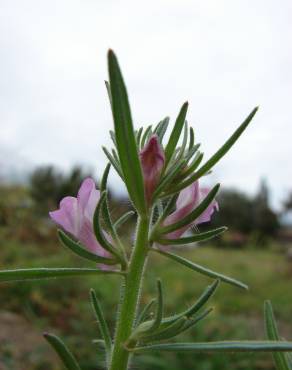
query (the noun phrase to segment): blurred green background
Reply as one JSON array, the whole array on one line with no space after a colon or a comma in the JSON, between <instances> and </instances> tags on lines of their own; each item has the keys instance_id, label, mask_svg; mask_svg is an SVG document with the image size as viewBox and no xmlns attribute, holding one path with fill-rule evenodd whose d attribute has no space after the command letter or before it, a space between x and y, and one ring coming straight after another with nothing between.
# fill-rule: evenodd
<instances>
[{"instance_id":1,"label":"blurred green background","mask_svg":"<svg viewBox=\"0 0 292 370\"><path fill-rule=\"evenodd\" d=\"M245 282L251 287L248 292L222 283L209 305L216 307L214 312L194 328L175 340L184 341L197 341L243 339L264 339L262 306L265 298L272 301L282 336L291 340L292 276L291 232L287 216L291 207L291 197L288 193L281 212L276 213L271 207L269 200L269 188L262 180L257 196L251 197L234 189L223 190L219 197L220 211L212 221L214 225L227 225L231 228L221 239L189 249L183 249L179 253L198 263ZM42 337L44 330L55 333L63 337L78 359L84 370L98 370L104 368L103 352L92 341L99 337L98 327L94 319L88 296L89 288L95 288L104 308L107 319L113 331L116 306L119 298L119 282L117 277L87 277L81 279L77 278L28 283L1 284L0 301L0 370L62 370L61 365L51 349ZM82 179L89 174L77 166L65 175L53 167L43 167L35 170L25 185L1 184L0 189L0 268L87 266L89 262L83 261L63 248L57 240L55 227L47 217L48 209L55 209L60 199L67 194L75 195ZM155 294L155 279L160 276L164 285L167 315L177 312L194 301L211 280L159 256L150 256L141 303L146 304ZM177 370L274 369L270 354L218 354L156 354L152 356L136 356L133 362L132 369ZM110 204L113 217L117 217L130 208L129 202L112 194ZM129 236L127 240L129 246L133 231L133 223L129 222L122 231Z\"/></svg>"}]
</instances>

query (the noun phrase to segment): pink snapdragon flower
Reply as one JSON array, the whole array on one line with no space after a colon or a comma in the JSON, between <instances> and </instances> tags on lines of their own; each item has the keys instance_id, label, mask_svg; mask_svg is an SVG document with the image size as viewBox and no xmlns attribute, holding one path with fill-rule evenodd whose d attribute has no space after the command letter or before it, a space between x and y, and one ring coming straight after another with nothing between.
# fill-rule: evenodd
<instances>
[{"instance_id":1,"label":"pink snapdragon flower","mask_svg":"<svg viewBox=\"0 0 292 370\"><path fill-rule=\"evenodd\" d=\"M86 178L82 183L78 192L77 199L76 197L68 196L62 199L60 203L59 209L49 213L52 220L57 224L61 226L64 230L72 235L94 254L104 257L110 257L109 252L104 249L97 241L93 229L93 216L100 197L100 191L96 189L95 184L92 178ZM108 235L104 233L106 238L109 239ZM108 267L103 265L100 267Z\"/></svg>"},{"instance_id":2,"label":"pink snapdragon flower","mask_svg":"<svg viewBox=\"0 0 292 370\"><path fill-rule=\"evenodd\" d=\"M211 189L203 188L199 188L199 182L197 181L181 191L178 197L176 204L176 210L166 218L163 224L165 226L167 226L177 222L185 217L195 209L207 195ZM166 238L171 239L176 239L183 235L190 227L196 225L210 221L211 217L215 210L218 210L218 205L217 201L213 200L204 212L194 221L190 224L185 226L166 235Z\"/></svg>"},{"instance_id":3,"label":"pink snapdragon flower","mask_svg":"<svg viewBox=\"0 0 292 370\"><path fill-rule=\"evenodd\" d=\"M139 154L141 163L144 180L145 191L146 197L148 204L151 202L153 193L159 181L162 170L164 166L165 160L165 155L163 150L159 142L158 136L155 134L151 136L148 142Z\"/></svg>"}]
</instances>

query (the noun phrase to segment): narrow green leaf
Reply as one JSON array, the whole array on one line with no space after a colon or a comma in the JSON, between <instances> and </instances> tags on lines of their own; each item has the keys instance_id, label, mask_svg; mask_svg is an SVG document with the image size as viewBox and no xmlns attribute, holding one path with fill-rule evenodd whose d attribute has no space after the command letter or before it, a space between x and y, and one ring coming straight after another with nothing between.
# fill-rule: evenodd
<instances>
[{"instance_id":1,"label":"narrow green leaf","mask_svg":"<svg viewBox=\"0 0 292 370\"><path fill-rule=\"evenodd\" d=\"M105 237L100 223L102 211L105 203L106 197L106 192L104 191L101 195L100 199L95 210L93 218L93 227L96 238L100 245L106 250L120 259L121 259L121 257L118 252L112 244Z\"/></svg>"},{"instance_id":2,"label":"narrow green leaf","mask_svg":"<svg viewBox=\"0 0 292 370\"><path fill-rule=\"evenodd\" d=\"M133 211L129 211L127 212L118 219L114 224L114 228L117 229L127 221L129 221L127 220L135 214L135 212Z\"/></svg>"},{"instance_id":3,"label":"narrow green leaf","mask_svg":"<svg viewBox=\"0 0 292 370\"><path fill-rule=\"evenodd\" d=\"M152 300L148 302L148 303L143 309L137 319L136 323L136 327L137 327L146 320L148 315L149 315L151 309L156 301L156 299L152 299Z\"/></svg>"},{"instance_id":4,"label":"narrow green leaf","mask_svg":"<svg viewBox=\"0 0 292 370\"><path fill-rule=\"evenodd\" d=\"M174 322L166 326L161 329L159 329L153 333L148 335L142 336L141 340L145 343L148 342L152 342L159 341L171 338L175 336L176 336L179 331L184 325L187 320L185 317L180 318Z\"/></svg>"},{"instance_id":5,"label":"narrow green leaf","mask_svg":"<svg viewBox=\"0 0 292 370\"><path fill-rule=\"evenodd\" d=\"M188 318L192 317L192 316L200 310L210 299L213 296L217 289L220 283L220 279L216 279L211 285L207 287L197 301L196 301L194 305L193 305L185 311L184 312L183 314Z\"/></svg>"},{"instance_id":6,"label":"narrow green leaf","mask_svg":"<svg viewBox=\"0 0 292 370\"><path fill-rule=\"evenodd\" d=\"M110 136L115 147L116 147L117 143L116 145L116 139L114 131L110 130L110 132L109 130Z\"/></svg>"},{"instance_id":7,"label":"narrow green leaf","mask_svg":"<svg viewBox=\"0 0 292 370\"><path fill-rule=\"evenodd\" d=\"M269 340L273 340L280 341L276 322L274 316L273 309L270 301L265 301L264 306L264 312L265 324L266 334ZM289 364L285 355L285 353L275 352L273 355L274 362L277 369L278 370L291 370L289 366Z\"/></svg>"},{"instance_id":8,"label":"narrow green leaf","mask_svg":"<svg viewBox=\"0 0 292 370\"><path fill-rule=\"evenodd\" d=\"M149 137L152 132L152 125L149 125L145 130L145 131L142 137L141 144L141 149L143 149L147 142L147 138Z\"/></svg>"},{"instance_id":9,"label":"narrow green leaf","mask_svg":"<svg viewBox=\"0 0 292 370\"><path fill-rule=\"evenodd\" d=\"M116 264L117 262L116 260L99 256L89 251L73 240L66 234L61 230L58 230L58 235L60 240L64 246L68 248L75 254L85 259L98 263L112 265Z\"/></svg>"},{"instance_id":10,"label":"narrow green leaf","mask_svg":"<svg viewBox=\"0 0 292 370\"><path fill-rule=\"evenodd\" d=\"M125 274L119 271L114 271L102 270L90 268L31 268L28 269L4 270L0 271L0 282L24 281L31 280L37 280L57 278L62 278L78 276L93 275L106 275L108 274L121 275Z\"/></svg>"},{"instance_id":11,"label":"narrow green leaf","mask_svg":"<svg viewBox=\"0 0 292 370\"><path fill-rule=\"evenodd\" d=\"M111 90L110 85L108 81L105 81L106 88L110 104L111 106L111 110L112 108L112 101Z\"/></svg>"},{"instance_id":12,"label":"narrow green leaf","mask_svg":"<svg viewBox=\"0 0 292 370\"><path fill-rule=\"evenodd\" d=\"M95 291L92 288L90 291L90 295L92 306L96 316L99 326L100 331L103 339L104 339L106 350L108 361L111 353L112 344L112 341L109 329L103 314L101 306L97 298Z\"/></svg>"},{"instance_id":13,"label":"narrow green leaf","mask_svg":"<svg viewBox=\"0 0 292 370\"><path fill-rule=\"evenodd\" d=\"M189 144L189 151L193 146L195 141L195 137L193 128L191 126L189 129L189 137L190 135Z\"/></svg>"},{"instance_id":14,"label":"narrow green leaf","mask_svg":"<svg viewBox=\"0 0 292 370\"><path fill-rule=\"evenodd\" d=\"M157 302L156 314L154 319L153 320L151 325L147 331L146 332L146 333L150 333L159 327L162 321L163 315L163 308L164 304L163 301L163 297L161 281L158 278L157 283L157 291L158 295Z\"/></svg>"},{"instance_id":15,"label":"narrow green leaf","mask_svg":"<svg viewBox=\"0 0 292 370\"><path fill-rule=\"evenodd\" d=\"M111 163L108 163L104 171L101 182L100 189L101 192L105 191L107 189L107 185L108 177L111 165Z\"/></svg>"},{"instance_id":16,"label":"narrow green leaf","mask_svg":"<svg viewBox=\"0 0 292 370\"><path fill-rule=\"evenodd\" d=\"M75 358L64 343L60 338L52 334L46 333L43 334L44 337L53 348L56 352L63 363L67 370L81 370L81 369Z\"/></svg>"},{"instance_id":17,"label":"narrow green leaf","mask_svg":"<svg viewBox=\"0 0 292 370\"><path fill-rule=\"evenodd\" d=\"M174 127L172 131L168 142L165 149L165 164L166 166L169 162L176 148L176 146L180 137L180 135L184 125L188 107L188 102L185 102L182 107L176 120Z\"/></svg>"},{"instance_id":18,"label":"narrow green leaf","mask_svg":"<svg viewBox=\"0 0 292 370\"><path fill-rule=\"evenodd\" d=\"M180 172L186 164L187 163L183 160L182 160L172 166L170 169L163 177L161 182L159 184L154 192L153 197L153 199L156 199L165 189L167 187L171 184L174 179Z\"/></svg>"},{"instance_id":19,"label":"narrow green leaf","mask_svg":"<svg viewBox=\"0 0 292 370\"><path fill-rule=\"evenodd\" d=\"M108 159L115 169L117 173L118 173L122 180L123 180L123 175L121 171L120 165L119 164L111 154L105 147L102 147L103 150Z\"/></svg>"},{"instance_id":20,"label":"narrow green leaf","mask_svg":"<svg viewBox=\"0 0 292 370\"><path fill-rule=\"evenodd\" d=\"M150 345L142 347L136 347L130 351L141 353L156 351L161 352L161 351L174 352L205 352L209 353L224 352L229 352L233 353L238 352L283 352L292 350L292 342L266 341L217 341L219 342L185 343L172 343L158 344Z\"/></svg>"},{"instance_id":21,"label":"narrow green leaf","mask_svg":"<svg viewBox=\"0 0 292 370\"><path fill-rule=\"evenodd\" d=\"M172 211L175 206L178 196L178 194L176 194L170 197L166 206L164 209L163 213L159 219L159 223L161 223Z\"/></svg>"},{"instance_id":22,"label":"narrow green leaf","mask_svg":"<svg viewBox=\"0 0 292 370\"><path fill-rule=\"evenodd\" d=\"M184 131L182 143L177 157L176 160L180 160L184 156L185 152L186 144L187 146L188 136L188 125L187 121L185 121L184 126Z\"/></svg>"},{"instance_id":23,"label":"narrow green leaf","mask_svg":"<svg viewBox=\"0 0 292 370\"><path fill-rule=\"evenodd\" d=\"M182 174L181 178L180 179L181 181L185 179L195 171L200 164L203 158L204 154L200 152L196 155L196 156L192 162Z\"/></svg>"},{"instance_id":24,"label":"narrow green leaf","mask_svg":"<svg viewBox=\"0 0 292 370\"><path fill-rule=\"evenodd\" d=\"M169 123L169 117L166 117L165 119L161 121L161 125L160 126L156 131L157 134L161 144L163 140L163 139L168 127Z\"/></svg>"},{"instance_id":25,"label":"narrow green leaf","mask_svg":"<svg viewBox=\"0 0 292 370\"><path fill-rule=\"evenodd\" d=\"M218 279L224 282L247 290L249 287L245 284L239 281L221 274L199 265L192 262L182 257L169 252L164 251L156 249L152 249L152 250L173 260L197 272L210 277L213 278Z\"/></svg>"},{"instance_id":26,"label":"narrow green leaf","mask_svg":"<svg viewBox=\"0 0 292 370\"><path fill-rule=\"evenodd\" d=\"M191 147L188 151L185 156L185 159L188 161L192 160L191 159L198 150L200 148L201 144L199 143Z\"/></svg>"},{"instance_id":27,"label":"narrow green leaf","mask_svg":"<svg viewBox=\"0 0 292 370\"><path fill-rule=\"evenodd\" d=\"M239 127L231 136L225 143L207 162L191 177L185 181L181 183L175 188L172 190L175 192L179 191L190 185L192 183L197 180L205 174L224 156L229 150L241 135L253 118L257 111L259 107L256 107Z\"/></svg>"},{"instance_id":28,"label":"narrow green leaf","mask_svg":"<svg viewBox=\"0 0 292 370\"><path fill-rule=\"evenodd\" d=\"M169 239L165 238L165 239L162 238L157 240L158 243L164 245L183 245L191 243L209 240L221 234L227 230L227 227L221 227L205 232L199 233L189 237L185 237L177 239Z\"/></svg>"},{"instance_id":29,"label":"narrow green leaf","mask_svg":"<svg viewBox=\"0 0 292 370\"><path fill-rule=\"evenodd\" d=\"M198 299L194 304L184 311L180 313L163 319L163 325L167 324L168 325L176 321L182 317L190 318L200 310L210 299L213 296L219 285L220 281L221 280L217 279L211 285L206 288Z\"/></svg>"},{"instance_id":30,"label":"narrow green leaf","mask_svg":"<svg viewBox=\"0 0 292 370\"><path fill-rule=\"evenodd\" d=\"M212 189L196 208L186 216L180 220L172 224L162 227L159 231L160 235L167 234L176 230L180 229L185 226L193 223L208 207L214 199L219 189L220 185L221 184L216 184Z\"/></svg>"},{"instance_id":31,"label":"narrow green leaf","mask_svg":"<svg viewBox=\"0 0 292 370\"><path fill-rule=\"evenodd\" d=\"M125 183L129 193L129 195L139 213L144 215L146 212L146 204L144 190L144 183L143 178L134 131L132 121L129 103L126 89L117 59L113 51L111 49L108 53L108 66L110 79L110 83L115 131L118 152Z\"/></svg>"},{"instance_id":32,"label":"narrow green leaf","mask_svg":"<svg viewBox=\"0 0 292 370\"><path fill-rule=\"evenodd\" d=\"M111 164L109 162L106 167L103 174L101 182L100 190L101 192L105 191L106 193L106 194L102 209L103 219L111 235L116 242L118 240L117 235L111 219L109 207L108 199L106 188L107 190L107 182Z\"/></svg>"},{"instance_id":33,"label":"narrow green leaf","mask_svg":"<svg viewBox=\"0 0 292 370\"><path fill-rule=\"evenodd\" d=\"M198 314L194 317L187 320L182 328L178 331L177 335L178 335L188 330L193 327L207 317L213 310L213 308L212 307L203 311L202 313Z\"/></svg>"},{"instance_id":34,"label":"narrow green leaf","mask_svg":"<svg viewBox=\"0 0 292 370\"><path fill-rule=\"evenodd\" d=\"M150 342L161 340L171 339L172 338L188 330L199 322L201 321L213 311L213 308L208 308L210 309L207 309L203 312L195 317L191 319L182 316L177 320L171 323L170 325L156 333L151 336L147 336L145 339L143 336L143 342L147 337L147 341Z\"/></svg>"},{"instance_id":35,"label":"narrow green leaf","mask_svg":"<svg viewBox=\"0 0 292 370\"><path fill-rule=\"evenodd\" d=\"M136 138L137 143L137 147L140 148L141 138L143 130L143 127L142 127L138 130Z\"/></svg>"}]
</instances>

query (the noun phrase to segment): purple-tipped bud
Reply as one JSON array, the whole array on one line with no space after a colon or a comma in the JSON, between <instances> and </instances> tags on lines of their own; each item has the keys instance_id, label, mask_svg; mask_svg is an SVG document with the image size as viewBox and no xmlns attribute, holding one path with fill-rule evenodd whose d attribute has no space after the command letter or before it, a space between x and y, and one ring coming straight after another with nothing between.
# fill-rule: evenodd
<instances>
[{"instance_id":1,"label":"purple-tipped bud","mask_svg":"<svg viewBox=\"0 0 292 370\"><path fill-rule=\"evenodd\" d=\"M162 170L164 166L165 160L165 155L163 150L159 142L157 135L153 135L140 153L140 157L143 174L146 197L148 204L151 202L153 193L159 181Z\"/></svg>"},{"instance_id":2,"label":"purple-tipped bud","mask_svg":"<svg viewBox=\"0 0 292 370\"><path fill-rule=\"evenodd\" d=\"M59 206L59 209L49 213L52 220L66 231L72 235L91 251L91 252L103 257L110 257L110 255L97 241L93 229L93 216L100 197L100 192L96 188L93 179L87 178L82 183L78 192L77 198L69 196L62 199ZM102 268L108 268L108 266L99 265ZM110 237L105 234L108 239Z\"/></svg>"},{"instance_id":3,"label":"purple-tipped bud","mask_svg":"<svg viewBox=\"0 0 292 370\"><path fill-rule=\"evenodd\" d=\"M196 208L207 195L211 189L203 188L199 188L199 182L197 181L192 184L180 192L179 196L176 203L176 210L166 218L164 222L164 226L166 226L177 222L181 219L185 217ZM213 200L207 208L194 222L166 235L167 239L175 239L180 237L187 230L192 226L196 225L210 221L215 209L219 210L217 201Z\"/></svg>"}]
</instances>

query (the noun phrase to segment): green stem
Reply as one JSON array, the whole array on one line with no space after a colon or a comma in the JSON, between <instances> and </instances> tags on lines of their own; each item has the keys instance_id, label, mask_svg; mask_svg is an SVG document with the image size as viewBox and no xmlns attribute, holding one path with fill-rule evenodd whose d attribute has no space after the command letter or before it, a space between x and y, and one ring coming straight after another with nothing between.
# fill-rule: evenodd
<instances>
[{"instance_id":1,"label":"green stem","mask_svg":"<svg viewBox=\"0 0 292 370\"><path fill-rule=\"evenodd\" d=\"M125 343L131 334L136 317L139 298L142 282L143 272L146 261L149 248L148 247L149 217L145 216L139 218L137 230L137 236L128 271L122 288L123 290L121 299L120 312L118 318L116 332L111 359L110 370L127 370L128 366L130 353L125 349Z\"/></svg>"}]
</instances>

